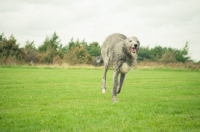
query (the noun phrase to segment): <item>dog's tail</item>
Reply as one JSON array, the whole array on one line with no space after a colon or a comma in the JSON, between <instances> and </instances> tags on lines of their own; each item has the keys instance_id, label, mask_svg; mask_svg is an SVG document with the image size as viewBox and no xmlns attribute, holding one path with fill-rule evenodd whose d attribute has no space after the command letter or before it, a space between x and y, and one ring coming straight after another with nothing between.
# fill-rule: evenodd
<instances>
[{"instance_id":1,"label":"dog's tail","mask_svg":"<svg viewBox=\"0 0 200 132\"><path fill-rule=\"evenodd\" d=\"M103 60L102 56L97 56L99 57L94 58L93 65L96 66L101 66L103 64Z\"/></svg>"}]
</instances>

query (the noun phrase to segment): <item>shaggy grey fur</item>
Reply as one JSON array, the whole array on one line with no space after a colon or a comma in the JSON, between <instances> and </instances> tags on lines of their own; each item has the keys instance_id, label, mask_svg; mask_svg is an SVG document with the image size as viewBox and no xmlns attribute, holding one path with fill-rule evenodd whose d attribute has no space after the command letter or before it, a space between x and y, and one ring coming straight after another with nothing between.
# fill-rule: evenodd
<instances>
[{"instance_id":1,"label":"shaggy grey fur","mask_svg":"<svg viewBox=\"0 0 200 132\"><path fill-rule=\"evenodd\" d=\"M112 67L114 71L113 76L113 89L112 98L114 102L117 102L117 94L119 94L121 90L124 80L126 73L128 73L129 69L130 71L134 65L135 65L137 57L137 54L139 50L140 44L139 40L135 37L132 37L128 38L124 35L122 34L116 33L107 37L103 44L101 48L101 57L97 58L96 62L101 62L102 58L103 59L104 65L104 72L102 80L102 93L105 94L106 90L106 76L108 69L110 66ZM118 82L118 76L120 73L120 79Z\"/></svg>"}]
</instances>

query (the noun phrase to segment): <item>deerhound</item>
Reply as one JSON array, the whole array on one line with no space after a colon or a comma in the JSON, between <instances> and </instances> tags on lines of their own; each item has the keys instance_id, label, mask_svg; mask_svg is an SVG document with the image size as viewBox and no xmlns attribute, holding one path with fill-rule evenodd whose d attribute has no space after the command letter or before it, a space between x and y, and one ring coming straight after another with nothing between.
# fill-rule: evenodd
<instances>
[{"instance_id":1,"label":"deerhound","mask_svg":"<svg viewBox=\"0 0 200 132\"><path fill-rule=\"evenodd\" d=\"M105 94L106 90L106 74L110 66L112 67L114 71L113 76L113 85L112 98L114 102L117 102L117 94L119 94L121 90L125 77L126 73L127 73L132 69L136 62L137 56L137 54L139 50L140 44L139 40L135 37L133 37L127 38L125 35L117 33L114 33L107 37L103 44L101 48L101 57L97 57L96 62L97 63L104 61L104 72L102 80L102 93ZM118 82L118 76L120 73L120 79Z\"/></svg>"}]
</instances>

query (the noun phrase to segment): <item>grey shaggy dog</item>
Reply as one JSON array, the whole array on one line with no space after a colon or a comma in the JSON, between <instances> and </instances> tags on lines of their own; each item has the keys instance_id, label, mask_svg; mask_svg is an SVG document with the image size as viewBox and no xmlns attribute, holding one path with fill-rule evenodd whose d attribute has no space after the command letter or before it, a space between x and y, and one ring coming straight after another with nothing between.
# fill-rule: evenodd
<instances>
[{"instance_id":1,"label":"grey shaggy dog","mask_svg":"<svg viewBox=\"0 0 200 132\"><path fill-rule=\"evenodd\" d=\"M100 57L96 59L96 63L101 62L102 62L103 59L104 65L104 72L102 80L102 93L105 94L106 90L106 75L109 67L112 67L114 71L113 76L113 83L112 98L114 102L117 102L117 94L119 94L121 90L126 74L127 73L132 69L136 62L137 56L137 54L139 50L140 44L139 40L135 37L133 37L127 38L125 35L117 33L114 33L107 37L103 44L101 48L101 57ZM120 73L120 78L118 82L118 76Z\"/></svg>"}]
</instances>

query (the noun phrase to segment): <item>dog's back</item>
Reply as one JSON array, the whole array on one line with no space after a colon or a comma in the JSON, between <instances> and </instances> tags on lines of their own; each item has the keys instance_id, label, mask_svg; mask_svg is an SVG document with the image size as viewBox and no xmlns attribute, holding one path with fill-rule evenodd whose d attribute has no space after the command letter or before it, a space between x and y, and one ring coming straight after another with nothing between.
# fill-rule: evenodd
<instances>
[{"instance_id":1,"label":"dog's back","mask_svg":"<svg viewBox=\"0 0 200 132\"><path fill-rule=\"evenodd\" d=\"M107 64L110 58L111 60L112 52L113 50L115 45L121 41L125 40L126 38L126 36L122 34L116 33L109 35L104 42L101 48L101 53L104 63L107 62Z\"/></svg>"}]
</instances>

